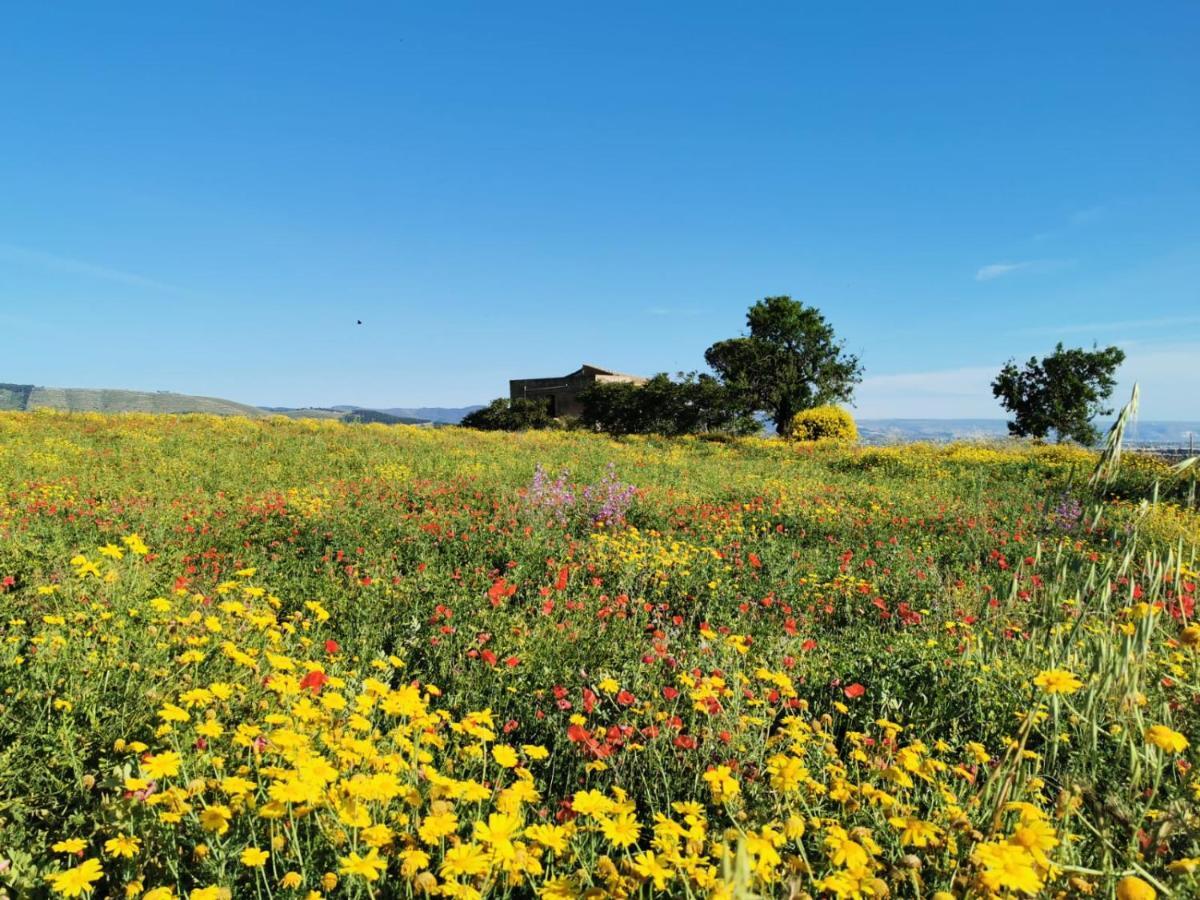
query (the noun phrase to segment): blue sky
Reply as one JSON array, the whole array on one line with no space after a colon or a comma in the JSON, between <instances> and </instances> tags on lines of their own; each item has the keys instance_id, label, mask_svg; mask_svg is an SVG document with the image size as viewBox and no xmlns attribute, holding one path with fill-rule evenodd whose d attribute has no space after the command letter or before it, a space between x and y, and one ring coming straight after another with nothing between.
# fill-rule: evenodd
<instances>
[{"instance_id":1,"label":"blue sky","mask_svg":"<svg viewBox=\"0 0 1200 900\"><path fill-rule=\"evenodd\" d=\"M26 4L9 9L0 41L0 381L174 390L265 404L462 405L502 394L508 378L563 373L586 361L640 374L702 367L707 345L742 330L746 306L764 295L787 293L820 307L867 367L857 406L860 416L1001 416L986 385L1004 359L1049 351L1055 342L1121 344L1130 356L1121 377L1142 382L1146 417L1200 419L1200 53L1200 4L1071 3L139 4Z\"/></svg>"}]
</instances>

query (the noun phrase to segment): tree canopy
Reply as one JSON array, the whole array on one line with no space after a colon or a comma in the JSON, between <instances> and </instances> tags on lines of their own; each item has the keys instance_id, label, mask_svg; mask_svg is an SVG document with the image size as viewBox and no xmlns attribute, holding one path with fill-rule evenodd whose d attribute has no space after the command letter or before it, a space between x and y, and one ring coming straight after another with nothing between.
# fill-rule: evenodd
<instances>
[{"instance_id":1,"label":"tree canopy","mask_svg":"<svg viewBox=\"0 0 1200 900\"><path fill-rule=\"evenodd\" d=\"M506 398L497 398L487 406L474 411L465 416L461 422L462 426L481 430L512 431L549 428L554 422L549 413L548 403L544 400L520 398L510 400Z\"/></svg>"},{"instance_id":2,"label":"tree canopy","mask_svg":"<svg viewBox=\"0 0 1200 900\"><path fill-rule=\"evenodd\" d=\"M804 409L851 400L855 385L861 381L862 368L856 356L848 354L819 310L785 296L767 297L750 307L747 315L748 335L716 342L705 353L705 360L735 394L744 409L768 413L780 434L785 434L795 414Z\"/></svg>"},{"instance_id":3,"label":"tree canopy","mask_svg":"<svg viewBox=\"0 0 1200 900\"><path fill-rule=\"evenodd\" d=\"M584 426L614 434L652 433L670 435L718 432L744 434L756 432L759 427L753 416L739 405L733 393L712 376L694 373L680 374L675 381L662 372L640 385L629 383L597 383L579 395L583 408L581 422Z\"/></svg>"},{"instance_id":4,"label":"tree canopy","mask_svg":"<svg viewBox=\"0 0 1200 900\"><path fill-rule=\"evenodd\" d=\"M1039 360L1032 356L1021 370L1012 359L1002 369L992 384L993 394L1014 417L1008 424L1009 434L1045 439L1052 431L1059 442L1070 439L1089 445L1095 443L1099 434L1090 421L1097 416L1111 414L1112 410L1103 405L1115 387L1115 372L1125 358L1125 352L1115 346L1099 349L1065 349L1060 341L1053 353Z\"/></svg>"}]
</instances>

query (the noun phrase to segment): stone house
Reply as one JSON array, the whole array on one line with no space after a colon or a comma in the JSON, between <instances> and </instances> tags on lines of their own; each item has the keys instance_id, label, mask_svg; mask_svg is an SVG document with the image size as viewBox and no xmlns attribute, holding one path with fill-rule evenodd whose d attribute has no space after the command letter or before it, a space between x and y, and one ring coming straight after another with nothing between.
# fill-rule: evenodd
<instances>
[{"instance_id":1,"label":"stone house","mask_svg":"<svg viewBox=\"0 0 1200 900\"><path fill-rule=\"evenodd\" d=\"M620 373L584 363L578 370L565 376L510 380L510 399L548 399L550 414L555 417L573 417L582 414L582 405L577 398L580 393L597 383L623 383L644 384L647 379L637 376Z\"/></svg>"}]
</instances>

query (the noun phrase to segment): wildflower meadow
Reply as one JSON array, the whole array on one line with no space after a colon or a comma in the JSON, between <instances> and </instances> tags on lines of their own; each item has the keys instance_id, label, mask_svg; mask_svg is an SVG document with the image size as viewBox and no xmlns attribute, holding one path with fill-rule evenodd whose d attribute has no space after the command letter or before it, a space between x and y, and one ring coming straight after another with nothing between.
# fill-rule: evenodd
<instances>
[{"instance_id":1,"label":"wildflower meadow","mask_svg":"<svg viewBox=\"0 0 1200 900\"><path fill-rule=\"evenodd\" d=\"M1200 624L1195 623L1200 517L1189 509L1187 489L1165 464L1131 454L1095 484L1096 453L1022 444L874 447L761 439L613 438L574 432L493 433L295 420L0 412L0 894L10 897L231 898L410 897L1115 897L1200 896Z\"/></svg>"}]
</instances>

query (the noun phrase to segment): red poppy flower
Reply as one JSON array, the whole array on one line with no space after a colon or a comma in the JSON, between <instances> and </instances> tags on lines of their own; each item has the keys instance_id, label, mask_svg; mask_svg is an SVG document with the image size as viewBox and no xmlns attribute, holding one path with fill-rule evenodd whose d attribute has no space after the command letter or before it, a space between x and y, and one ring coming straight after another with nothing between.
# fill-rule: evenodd
<instances>
[{"instance_id":1,"label":"red poppy flower","mask_svg":"<svg viewBox=\"0 0 1200 900\"><path fill-rule=\"evenodd\" d=\"M504 599L512 596L516 592L517 588L515 584L509 584L503 577L496 579L488 591L489 600L492 606L496 607L500 606Z\"/></svg>"},{"instance_id":2,"label":"red poppy flower","mask_svg":"<svg viewBox=\"0 0 1200 900\"><path fill-rule=\"evenodd\" d=\"M309 671L300 682L300 688L310 690L314 695L319 694L324 684L329 680L325 673L318 671Z\"/></svg>"},{"instance_id":3,"label":"red poppy flower","mask_svg":"<svg viewBox=\"0 0 1200 900\"><path fill-rule=\"evenodd\" d=\"M859 683L856 682L848 686L844 689L844 693L847 698L854 699L862 696L866 691L865 687Z\"/></svg>"},{"instance_id":4,"label":"red poppy flower","mask_svg":"<svg viewBox=\"0 0 1200 900\"><path fill-rule=\"evenodd\" d=\"M575 724L570 724L567 729L567 736L570 741L575 742L580 742L590 740L590 733L582 726Z\"/></svg>"}]
</instances>

